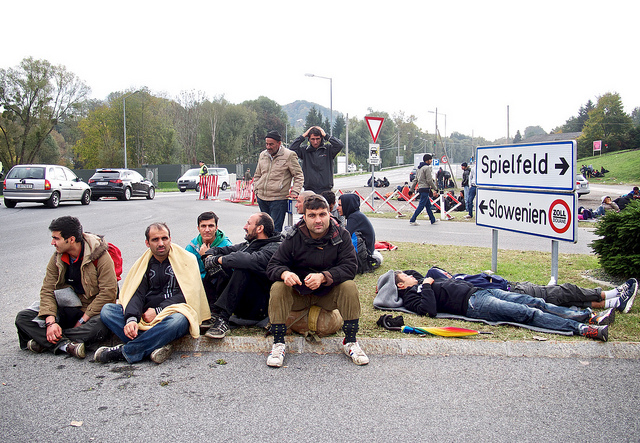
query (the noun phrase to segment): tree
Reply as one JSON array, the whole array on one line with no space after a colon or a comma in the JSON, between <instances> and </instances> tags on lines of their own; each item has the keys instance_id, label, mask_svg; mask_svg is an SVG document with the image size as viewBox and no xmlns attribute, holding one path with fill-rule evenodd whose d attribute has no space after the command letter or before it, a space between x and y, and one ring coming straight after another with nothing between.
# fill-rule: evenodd
<instances>
[{"instance_id":1,"label":"tree","mask_svg":"<svg viewBox=\"0 0 640 443\"><path fill-rule=\"evenodd\" d=\"M526 138L538 135L546 135L546 133L542 127L538 126L529 126L525 128L523 139L527 139Z\"/></svg>"},{"instance_id":2,"label":"tree","mask_svg":"<svg viewBox=\"0 0 640 443\"><path fill-rule=\"evenodd\" d=\"M323 118L321 113L317 110L315 106L309 110L309 112L306 117L305 124L305 130L313 126L318 126L323 127Z\"/></svg>"},{"instance_id":3,"label":"tree","mask_svg":"<svg viewBox=\"0 0 640 443\"><path fill-rule=\"evenodd\" d=\"M602 140L604 144L608 145L608 151L614 151L624 149L629 147L628 134L632 127L632 120L624 111L620 97L618 93L607 93L598 98L598 102L595 108L589 113L589 117L583 129L583 133L578 142L578 157L591 155L592 149L593 141L598 140Z\"/></svg>"},{"instance_id":4,"label":"tree","mask_svg":"<svg viewBox=\"0 0 640 443\"><path fill-rule=\"evenodd\" d=\"M579 112L577 117L574 116L567 120L565 124L561 127L559 132L567 133L568 132L581 132L585 124L589 117L589 112L591 112L595 107L592 101L588 100L586 104L580 107Z\"/></svg>"},{"instance_id":5,"label":"tree","mask_svg":"<svg viewBox=\"0 0 640 443\"><path fill-rule=\"evenodd\" d=\"M346 123L345 119L341 113L339 113L336 117L333 128L333 136L334 136L339 139L344 140L344 136L346 131Z\"/></svg>"},{"instance_id":6,"label":"tree","mask_svg":"<svg viewBox=\"0 0 640 443\"><path fill-rule=\"evenodd\" d=\"M519 130L518 130L513 140L513 143L520 143L522 141L522 137Z\"/></svg>"},{"instance_id":7,"label":"tree","mask_svg":"<svg viewBox=\"0 0 640 443\"><path fill-rule=\"evenodd\" d=\"M29 57L22 60L18 68L0 69L0 108L2 112L0 119L0 159L5 166L9 168L16 164L31 163L37 160L45 142L57 124L64 124L65 120L79 111L90 90L76 75L68 71L61 65L53 65L45 60L37 60Z\"/></svg>"},{"instance_id":8,"label":"tree","mask_svg":"<svg viewBox=\"0 0 640 443\"><path fill-rule=\"evenodd\" d=\"M188 163L196 164L197 160L198 134L198 129L203 116L203 109L202 105L205 101L206 97L204 93L200 91L197 92L193 91L183 91L178 98L177 102L174 107L174 125L179 143L182 149L182 159Z\"/></svg>"}]
</instances>

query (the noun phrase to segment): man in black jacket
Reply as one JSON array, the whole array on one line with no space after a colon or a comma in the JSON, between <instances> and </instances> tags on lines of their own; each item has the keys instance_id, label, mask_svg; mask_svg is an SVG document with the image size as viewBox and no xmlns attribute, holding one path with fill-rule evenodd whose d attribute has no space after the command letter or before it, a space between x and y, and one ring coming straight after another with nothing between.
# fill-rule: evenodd
<instances>
[{"instance_id":1,"label":"man in black jacket","mask_svg":"<svg viewBox=\"0 0 640 443\"><path fill-rule=\"evenodd\" d=\"M571 332L575 335L579 335L604 341L608 340L608 324L613 321L613 310L607 310L606 314L592 320L594 324L586 324L592 317L591 309L576 310L547 303L542 299L523 294L512 293L498 289L483 289L463 280L449 279L438 280L428 277L420 282L413 276L396 270L395 280L399 295L402 299L405 308L420 315L436 316L438 312L446 313L491 321L510 321L548 329Z\"/></svg>"},{"instance_id":2,"label":"man in black jacket","mask_svg":"<svg viewBox=\"0 0 640 443\"><path fill-rule=\"evenodd\" d=\"M335 221L330 215L327 201L321 195L313 195L306 198L303 205L303 219L288 232L280 247L273 256L267 268L267 274L271 280L275 281L271 289L269 305L269 317L272 325L271 330L274 336L274 344L266 364L273 367L282 367L285 354L286 319L292 310L300 310L316 305L326 310L338 309L344 321L343 326L344 335L343 350L356 365L365 365L370 361L355 339L359 325L360 310L359 293L353 279L356 273L357 261L354 247L351 241L350 234Z\"/></svg>"},{"instance_id":3,"label":"man in black jacket","mask_svg":"<svg viewBox=\"0 0 640 443\"><path fill-rule=\"evenodd\" d=\"M245 242L230 246L210 248L205 254L204 261L208 279L215 273L217 299L211 307L212 315L212 325L205 334L209 338L220 339L224 338L229 328L229 319L234 312L238 317L249 320L259 321L267 318L267 312L271 283L266 274L267 265L280 244L280 235L274 235L274 221L267 213L261 212L250 216L244 228L246 233Z\"/></svg>"},{"instance_id":4,"label":"man in black jacket","mask_svg":"<svg viewBox=\"0 0 640 443\"><path fill-rule=\"evenodd\" d=\"M320 126L313 126L307 130L304 134L295 139L290 146L290 150L295 152L302 161L302 169L304 176L304 189L312 191L318 194L332 189L333 185L333 168L334 159L337 155L344 147L344 143L335 137L327 135Z\"/></svg>"}]
</instances>

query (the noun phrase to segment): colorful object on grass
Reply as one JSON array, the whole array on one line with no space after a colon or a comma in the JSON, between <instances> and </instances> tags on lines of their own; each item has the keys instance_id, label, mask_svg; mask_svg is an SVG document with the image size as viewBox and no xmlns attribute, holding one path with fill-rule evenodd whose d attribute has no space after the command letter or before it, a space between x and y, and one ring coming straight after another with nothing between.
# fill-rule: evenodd
<instances>
[{"instance_id":1,"label":"colorful object on grass","mask_svg":"<svg viewBox=\"0 0 640 443\"><path fill-rule=\"evenodd\" d=\"M422 327L402 326L400 330L405 333L409 334L426 335L430 335L448 337L462 337L467 336L476 335L480 333L479 331L464 328L454 327Z\"/></svg>"}]
</instances>

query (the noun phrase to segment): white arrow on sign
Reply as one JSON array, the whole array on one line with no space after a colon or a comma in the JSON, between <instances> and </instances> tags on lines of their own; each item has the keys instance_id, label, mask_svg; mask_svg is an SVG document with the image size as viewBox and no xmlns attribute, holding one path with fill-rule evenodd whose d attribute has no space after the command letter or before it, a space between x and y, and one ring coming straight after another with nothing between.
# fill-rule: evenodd
<instances>
[{"instance_id":1,"label":"white arrow on sign","mask_svg":"<svg viewBox=\"0 0 640 443\"><path fill-rule=\"evenodd\" d=\"M515 188L563 191L567 192L575 190L575 164L577 145L576 141L564 141L534 144L524 144L478 147L477 152L476 175L476 184L480 187Z\"/></svg>"}]
</instances>

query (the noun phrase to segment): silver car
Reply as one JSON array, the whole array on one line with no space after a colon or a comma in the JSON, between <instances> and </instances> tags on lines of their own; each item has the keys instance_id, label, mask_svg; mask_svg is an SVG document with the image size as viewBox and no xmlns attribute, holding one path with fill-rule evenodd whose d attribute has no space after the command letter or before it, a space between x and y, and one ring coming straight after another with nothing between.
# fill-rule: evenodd
<instances>
[{"instance_id":1,"label":"silver car","mask_svg":"<svg viewBox=\"0 0 640 443\"><path fill-rule=\"evenodd\" d=\"M6 176L3 183L4 201L7 208L14 208L19 202L37 202L42 203L52 208L56 208L61 201L79 201L84 205L88 205L91 201L91 191L89 185L85 183L66 167L57 165L15 165Z\"/></svg>"},{"instance_id":2,"label":"silver car","mask_svg":"<svg viewBox=\"0 0 640 443\"><path fill-rule=\"evenodd\" d=\"M581 174L576 174L576 189L579 197L583 195L586 195L590 193L590 189L588 180Z\"/></svg>"}]
</instances>

